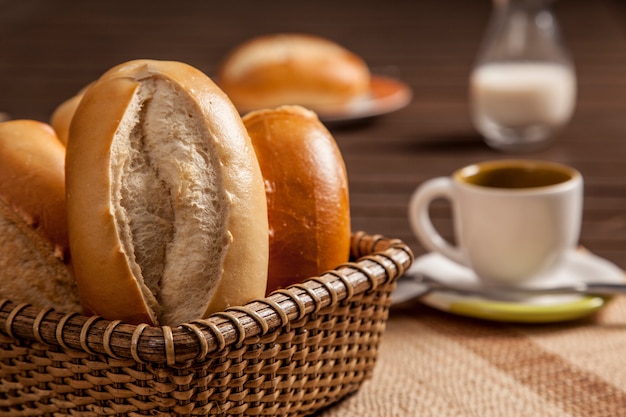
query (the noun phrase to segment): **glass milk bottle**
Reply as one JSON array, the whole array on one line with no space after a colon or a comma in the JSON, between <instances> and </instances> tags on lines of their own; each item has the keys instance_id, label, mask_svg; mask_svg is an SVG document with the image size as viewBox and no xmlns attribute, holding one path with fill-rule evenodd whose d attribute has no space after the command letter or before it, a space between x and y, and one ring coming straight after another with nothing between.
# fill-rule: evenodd
<instances>
[{"instance_id":1,"label":"glass milk bottle","mask_svg":"<svg viewBox=\"0 0 626 417\"><path fill-rule=\"evenodd\" d=\"M575 107L576 91L576 78L574 68L561 40L557 21L550 8L551 0L493 0L493 9L489 26L476 62L470 77L470 100L474 125L484 137L487 144L496 149L513 152L533 151L545 147L553 138L556 132L569 121Z\"/></svg>"}]
</instances>

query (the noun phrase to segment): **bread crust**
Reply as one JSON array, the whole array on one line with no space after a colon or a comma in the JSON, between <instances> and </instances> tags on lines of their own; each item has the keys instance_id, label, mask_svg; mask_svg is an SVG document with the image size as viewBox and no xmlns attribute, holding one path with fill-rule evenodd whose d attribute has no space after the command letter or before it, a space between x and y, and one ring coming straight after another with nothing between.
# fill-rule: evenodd
<instances>
[{"instance_id":1,"label":"bread crust","mask_svg":"<svg viewBox=\"0 0 626 417\"><path fill-rule=\"evenodd\" d=\"M275 109L269 109L252 112L242 117L252 140L265 181L270 231L270 250L268 284L268 293L278 288L283 288L322 273L348 261L350 246L350 212L347 173L340 151L333 137L313 112L298 106L282 106Z\"/></svg>"},{"instance_id":2,"label":"bread crust","mask_svg":"<svg viewBox=\"0 0 626 417\"><path fill-rule=\"evenodd\" d=\"M221 90L203 73L189 65L178 62L146 60L135 60L113 67L86 90L72 121L67 152L67 193L70 240L81 299L86 311L111 319L118 319L131 323L141 323L175 325L188 320L203 317L232 305L239 305L265 294L268 250L267 209L260 170L249 138L235 108ZM114 140L124 140L123 123L130 117L136 125L144 122L146 108L157 103L142 102L138 110L133 107L142 85L154 81L163 82L190 104L185 108L173 108L174 113L194 116L204 135L201 140L217 160L212 169L217 170L221 181L221 193L226 196L223 221L227 228L223 232L230 241L223 244L222 277L198 276L181 285L181 295L189 297L189 305L167 306L164 317L159 309L168 303L151 290L137 273L132 245L125 241L122 229L126 227L112 193L120 180L112 166L121 164L120 159L126 156L113 152ZM185 254L171 254L168 247L163 268L176 261L184 264ZM179 204L180 194L170 189L172 206ZM201 289L209 281L217 281L216 285L205 294ZM173 163L185 164L190 156L172 157ZM164 100L155 96L147 99L155 102ZM178 232L180 224L174 222L171 226ZM188 174L181 170L181 178ZM198 202L193 201L181 209Z\"/></svg>"},{"instance_id":3,"label":"bread crust","mask_svg":"<svg viewBox=\"0 0 626 417\"><path fill-rule=\"evenodd\" d=\"M43 308L48 307L67 312L81 311L71 268L66 219L64 158L65 149L49 125L33 120L14 120L0 123L0 228L2 249L0 259L1 270L0 291L4 297L17 302L26 302Z\"/></svg>"},{"instance_id":4,"label":"bread crust","mask_svg":"<svg viewBox=\"0 0 626 417\"><path fill-rule=\"evenodd\" d=\"M241 112L292 104L304 106L313 110L329 112L344 107L353 100L368 94L370 82L370 72L363 59L332 41L316 36L305 34L275 34L254 38L236 47L223 61L218 71L218 82Z\"/></svg>"},{"instance_id":5,"label":"bread crust","mask_svg":"<svg viewBox=\"0 0 626 417\"><path fill-rule=\"evenodd\" d=\"M50 118L50 124L55 131L59 140L66 146L68 139L71 120L86 88L85 86L75 95L64 101L55 108Z\"/></svg>"},{"instance_id":6,"label":"bread crust","mask_svg":"<svg viewBox=\"0 0 626 417\"><path fill-rule=\"evenodd\" d=\"M16 120L0 123L0 177L2 184L0 188L0 198L18 214L25 223L33 228L47 241L54 245L54 251L60 259L67 259L69 254L66 220L64 161L65 157L65 150L51 126L34 120Z\"/></svg>"}]
</instances>

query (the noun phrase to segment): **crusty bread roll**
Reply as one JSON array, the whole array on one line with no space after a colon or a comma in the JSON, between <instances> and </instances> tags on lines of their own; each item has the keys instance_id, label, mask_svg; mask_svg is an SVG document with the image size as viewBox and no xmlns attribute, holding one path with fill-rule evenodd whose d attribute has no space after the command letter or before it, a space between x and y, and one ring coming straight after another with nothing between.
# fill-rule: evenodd
<instances>
[{"instance_id":1,"label":"crusty bread roll","mask_svg":"<svg viewBox=\"0 0 626 417\"><path fill-rule=\"evenodd\" d=\"M66 160L68 219L70 243L81 300L87 313L134 323L145 323L173 326L263 296L265 291L268 259L267 209L262 176L248 135L236 110L226 96L205 74L190 66L179 62L136 60L112 68L86 90L72 120Z\"/></svg>"},{"instance_id":2,"label":"crusty bread roll","mask_svg":"<svg viewBox=\"0 0 626 417\"><path fill-rule=\"evenodd\" d=\"M56 136L51 126L34 120L15 120L0 123L0 293L2 297L18 302L26 302L42 308L51 307L59 311L78 312L80 308L76 286L69 263L69 252L66 219L64 162L65 149Z\"/></svg>"},{"instance_id":3,"label":"crusty bread roll","mask_svg":"<svg viewBox=\"0 0 626 417\"><path fill-rule=\"evenodd\" d=\"M275 34L254 38L238 46L223 60L218 71L218 82L241 112L292 104L303 106L318 112L330 112L344 107L353 100L363 97L369 92L370 80L370 73L366 64L360 57L334 42L317 36L302 34Z\"/></svg>"},{"instance_id":4,"label":"crusty bread roll","mask_svg":"<svg viewBox=\"0 0 626 417\"><path fill-rule=\"evenodd\" d=\"M68 138L71 120L84 92L85 88L84 88L75 95L66 100L57 106L57 107L52 114L50 120L50 124L54 129L60 141L66 146Z\"/></svg>"},{"instance_id":5,"label":"crusty bread roll","mask_svg":"<svg viewBox=\"0 0 626 417\"><path fill-rule=\"evenodd\" d=\"M265 182L270 230L270 249L268 283L268 293L278 288L283 288L331 269L348 260L350 247L350 216L347 173L340 151L333 137L313 112L298 106L284 106L277 108L252 112L242 117L252 140Z\"/></svg>"}]
</instances>

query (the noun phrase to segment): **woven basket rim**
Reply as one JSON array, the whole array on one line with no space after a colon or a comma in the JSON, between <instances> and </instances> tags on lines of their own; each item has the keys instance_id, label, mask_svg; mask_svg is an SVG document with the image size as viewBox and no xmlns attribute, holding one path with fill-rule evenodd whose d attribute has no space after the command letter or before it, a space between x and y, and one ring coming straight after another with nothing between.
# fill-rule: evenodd
<instances>
[{"instance_id":1,"label":"woven basket rim","mask_svg":"<svg viewBox=\"0 0 626 417\"><path fill-rule=\"evenodd\" d=\"M173 328L167 326L153 327L145 324L133 325L104 319L100 317L87 317L77 313L63 314L51 309L42 309L25 304L18 304L8 300L0 300L0 331L15 339L26 339L44 344L92 354L103 354L115 360L143 363L162 363L183 366L190 361L201 360L211 353L239 345L249 338L260 337L282 326L288 325L307 315L342 302L347 302L356 295L375 290L377 286L399 278L413 261L413 254L408 246L399 239L390 239L380 235L370 235L361 231L352 234L351 245L351 261L316 277L312 277L301 283L274 292L265 298L254 300L243 306L232 307L203 319L195 320Z\"/></svg>"}]
</instances>

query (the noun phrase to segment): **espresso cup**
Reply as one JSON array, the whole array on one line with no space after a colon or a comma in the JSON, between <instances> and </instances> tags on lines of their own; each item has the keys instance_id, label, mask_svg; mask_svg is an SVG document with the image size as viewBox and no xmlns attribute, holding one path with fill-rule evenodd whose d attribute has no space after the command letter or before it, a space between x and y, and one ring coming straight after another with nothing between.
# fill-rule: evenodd
<instances>
[{"instance_id":1,"label":"espresso cup","mask_svg":"<svg viewBox=\"0 0 626 417\"><path fill-rule=\"evenodd\" d=\"M556 163L527 160L500 160L474 164L458 170L450 177L442 177L429 180L416 189L411 198L409 208L409 218L412 229L427 250L438 252L453 261L471 268L480 280L486 283L514 285L525 283L556 266L566 252L575 248L578 242L582 215L583 193L583 182L581 174L573 168ZM434 228L429 212L429 207L433 201L440 198L449 200L453 210L454 244L448 241Z\"/></svg>"}]
</instances>

